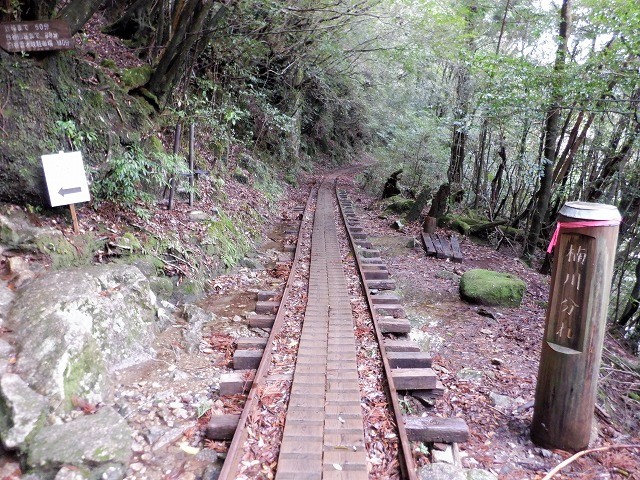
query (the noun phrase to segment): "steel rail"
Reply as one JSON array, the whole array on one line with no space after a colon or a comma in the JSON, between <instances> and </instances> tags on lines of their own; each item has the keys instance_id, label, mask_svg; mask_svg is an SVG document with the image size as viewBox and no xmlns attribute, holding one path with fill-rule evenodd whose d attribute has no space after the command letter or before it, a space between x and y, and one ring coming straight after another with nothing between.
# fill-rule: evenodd
<instances>
[{"instance_id":1,"label":"steel rail","mask_svg":"<svg viewBox=\"0 0 640 480\"><path fill-rule=\"evenodd\" d=\"M358 255L354 239L348 225L342 202L336 188L335 193L344 225L348 236L353 254L365 293L369 310L373 321L374 329L382 360L387 381L387 392L388 398L392 406L393 414L396 420L398 432L398 439L400 444L399 453L399 460L402 477L408 480L417 480L416 465L411 450L410 442L408 438L396 390L394 381L384 345L384 338L378 324L373 307L373 303L369 289L366 286L366 281L362 269L362 264Z\"/></svg>"},{"instance_id":2,"label":"steel rail","mask_svg":"<svg viewBox=\"0 0 640 480\"><path fill-rule=\"evenodd\" d=\"M244 444L247 439L247 431L246 427L249 416L257 409L260 389L266 382L268 371L271 363L273 342L281 330L284 322L286 302L293 284L293 280L300 263L301 250L300 234L303 225L309 214L310 206L318 187L314 184L311 188L304 211L303 216L298 232L298 240L291 269L282 295L282 299L262 357L249 392L241 415L226 457L219 475L219 480L231 480L237 476Z\"/></svg>"}]
</instances>

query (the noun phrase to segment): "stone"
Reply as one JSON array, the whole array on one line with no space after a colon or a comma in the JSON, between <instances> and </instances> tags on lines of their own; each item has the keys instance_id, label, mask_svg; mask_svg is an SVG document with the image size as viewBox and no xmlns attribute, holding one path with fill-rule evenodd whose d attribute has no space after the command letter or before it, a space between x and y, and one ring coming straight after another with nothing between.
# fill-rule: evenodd
<instances>
[{"instance_id":1,"label":"stone","mask_svg":"<svg viewBox=\"0 0 640 480\"><path fill-rule=\"evenodd\" d=\"M466 473L462 468L446 463L433 463L419 469L417 473L420 480L468 480Z\"/></svg>"},{"instance_id":2,"label":"stone","mask_svg":"<svg viewBox=\"0 0 640 480\"><path fill-rule=\"evenodd\" d=\"M507 396L495 393L490 391L489 396L493 405L498 408L509 409L514 406L514 400Z\"/></svg>"},{"instance_id":3,"label":"stone","mask_svg":"<svg viewBox=\"0 0 640 480\"><path fill-rule=\"evenodd\" d=\"M403 222L399 220L395 220L391 225L391 228L397 231L401 231L404 227L404 223Z\"/></svg>"},{"instance_id":4,"label":"stone","mask_svg":"<svg viewBox=\"0 0 640 480\"><path fill-rule=\"evenodd\" d=\"M166 430L165 429L163 434L153 442L150 441L153 445L152 449L155 451L163 448L173 443L182 438L182 437L187 430L197 427L196 426L195 422L189 422L182 425Z\"/></svg>"},{"instance_id":5,"label":"stone","mask_svg":"<svg viewBox=\"0 0 640 480\"><path fill-rule=\"evenodd\" d=\"M163 331L170 327L174 324L176 320L172 312L163 307L159 307L157 310L157 320L156 324L159 331Z\"/></svg>"},{"instance_id":6,"label":"stone","mask_svg":"<svg viewBox=\"0 0 640 480\"><path fill-rule=\"evenodd\" d=\"M166 299L170 298L174 290L174 286L172 281L170 278L162 276L149 276L150 288L159 299Z\"/></svg>"},{"instance_id":7,"label":"stone","mask_svg":"<svg viewBox=\"0 0 640 480\"><path fill-rule=\"evenodd\" d=\"M460 294L463 300L473 303L492 306L519 307L526 289L526 285L524 281L511 274L482 269L473 269L464 273L460 280Z\"/></svg>"},{"instance_id":8,"label":"stone","mask_svg":"<svg viewBox=\"0 0 640 480\"><path fill-rule=\"evenodd\" d=\"M414 203L414 200L404 198L399 195L394 195L396 196L389 197L386 202L388 202L384 210L399 214L404 214L409 212Z\"/></svg>"},{"instance_id":9,"label":"stone","mask_svg":"<svg viewBox=\"0 0 640 480\"><path fill-rule=\"evenodd\" d=\"M467 480L498 480L498 477L494 474L486 470L474 468L467 470L466 474L467 476Z\"/></svg>"},{"instance_id":10,"label":"stone","mask_svg":"<svg viewBox=\"0 0 640 480\"><path fill-rule=\"evenodd\" d=\"M75 468L71 468L64 465L58 472L55 477L55 480L86 480L88 477L84 475L81 471Z\"/></svg>"},{"instance_id":11,"label":"stone","mask_svg":"<svg viewBox=\"0 0 640 480\"><path fill-rule=\"evenodd\" d=\"M455 463L453 453L453 448L449 445L444 450L440 450L432 449L431 454L433 463L442 463L453 464Z\"/></svg>"},{"instance_id":12,"label":"stone","mask_svg":"<svg viewBox=\"0 0 640 480\"><path fill-rule=\"evenodd\" d=\"M9 288L5 282L0 282L0 318L5 318L9 310L10 306L14 299L15 295L14 291Z\"/></svg>"},{"instance_id":13,"label":"stone","mask_svg":"<svg viewBox=\"0 0 640 480\"><path fill-rule=\"evenodd\" d=\"M19 353L16 364L16 371L35 391L50 398L51 403L63 401L63 407L70 408L70 399L74 394L92 403L102 402L108 392L112 371L149 359L153 352L152 345L155 335L156 297L150 289L148 281L136 266L110 264L62 270L42 274L21 290L14 301L7 320L8 326L14 331Z\"/></svg>"},{"instance_id":14,"label":"stone","mask_svg":"<svg viewBox=\"0 0 640 480\"><path fill-rule=\"evenodd\" d=\"M194 210L194 211L189 212L189 216L190 220L195 221L211 221L212 217L208 214L206 212L198 210Z\"/></svg>"},{"instance_id":15,"label":"stone","mask_svg":"<svg viewBox=\"0 0 640 480\"><path fill-rule=\"evenodd\" d=\"M471 381L474 382L478 382L482 381L484 374L482 371L475 370L470 368L463 368L457 372L456 377L461 380Z\"/></svg>"},{"instance_id":16,"label":"stone","mask_svg":"<svg viewBox=\"0 0 640 480\"><path fill-rule=\"evenodd\" d=\"M407 242L406 247L407 248L413 249L415 248L419 248L420 246L420 242L419 242L414 238L412 238Z\"/></svg>"},{"instance_id":17,"label":"stone","mask_svg":"<svg viewBox=\"0 0 640 480\"><path fill-rule=\"evenodd\" d=\"M31 251L38 251L37 245L39 238L50 236L56 236L62 239L63 235L58 231L52 228L42 228L32 225L28 220L25 214L17 209L11 209L11 211L3 212L0 216L0 243L9 248Z\"/></svg>"},{"instance_id":18,"label":"stone","mask_svg":"<svg viewBox=\"0 0 640 480\"><path fill-rule=\"evenodd\" d=\"M104 407L92 415L86 415L66 423L47 426L42 429L31 439L27 459L28 466L32 468L46 471L60 468L64 465L93 468L110 464L127 465L132 455L132 432L124 419L111 407Z\"/></svg>"},{"instance_id":19,"label":"stone","mask_svg":"<svg viewBox=\"0 0 640 480\"><path fill-rule=\"evenodd\" d=\"M0 433L0 437L5 448L13 450L22 447L28 437L43 423L48 410L48 404L46 398L33 391L17 374L5 373L0 380Z\"/></svg>"},{"instance_id":20,"label":"stone","mask_svg":"<svg viewBox=\"0 0 640 480\"><path fill-rule=\"evenodd\" d=\"M216 464L209 464L205 469L202 475L202 480L217 480L219 477L222 466L218 463Z\"/></svg>"}]
</instances>

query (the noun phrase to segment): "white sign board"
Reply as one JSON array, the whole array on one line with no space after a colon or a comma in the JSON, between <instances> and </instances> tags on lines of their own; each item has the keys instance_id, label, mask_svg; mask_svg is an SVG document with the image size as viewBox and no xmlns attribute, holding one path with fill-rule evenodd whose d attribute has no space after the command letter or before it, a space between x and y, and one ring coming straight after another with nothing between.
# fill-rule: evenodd
<instances>
[{"instance_id":1,"label":"white sign board","mask_svg":"<svg viewBox=\"0 0 640 480\"><path fill-rule=\"evenodd\" d=\"M82 152L76 151L67 153L61 152L57 154L42 155L42 162L49 195L50 201L52 207L90 201L90 195L81 153Z\"/></svg>"}]
</instances>

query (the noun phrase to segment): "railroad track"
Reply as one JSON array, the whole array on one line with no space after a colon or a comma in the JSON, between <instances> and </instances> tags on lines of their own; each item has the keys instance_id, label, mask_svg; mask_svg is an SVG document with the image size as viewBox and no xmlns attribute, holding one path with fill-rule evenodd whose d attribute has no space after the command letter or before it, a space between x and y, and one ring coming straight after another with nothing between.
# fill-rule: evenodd
<instances>
[{"instance_id":1,"label":"railroad track","mask_svg":"<svg viewBox=\"0 0 640 480\"><path fill-rule=\"evenodd\" d=\"M424 398L437 396L443 390L431 368L431 358L405 336L411 328L398 298L393 291L395 286L378 251L369 243L347 194L341 191L336 194L336 178L328 178L312 188L305 208L299 208L300 224L288 228L288 233L296 236L295 253L279 267L290 271L283 292L259 292L255 316L249 318L250 325L271 329L267 340L239 339L234 356L234 367L239 371L220 380L221 395L248 393L242 414L214 416L211 420L206 434L215 441L233 437L219 479L253 478L298 479L318 479L417 478L411 441L460 441L468 432L463 424L407 417L400 407L399 392L414 391Z\"/></svg>"}]
</instances>

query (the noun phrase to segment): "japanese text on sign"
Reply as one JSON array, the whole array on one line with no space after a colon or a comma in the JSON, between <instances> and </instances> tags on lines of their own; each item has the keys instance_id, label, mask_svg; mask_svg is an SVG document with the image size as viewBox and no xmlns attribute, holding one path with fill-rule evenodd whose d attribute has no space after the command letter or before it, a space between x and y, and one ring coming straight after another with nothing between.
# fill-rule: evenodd
<instances>
[{"instance_id":1,"label":"japanese text on sign","mask_svg":"<svg viewBox=\"0 0 640 480\"><path fill-rule=\"evenodd\" d=\"M581 350L581 342L584 329L585 313L583 307L586 303L588 295L592 252L593 237L579 234L564 234L561 238L558 272L552 298L552 311L555 315L550 324L547 337L548 341L558 345L576 350Z\"/></svg>"},{"instance_id":2,"label":"japanese text on sign","mask_svg":"<svg viewBox=\"0 0 640 480\"><path fill-rule=\"evenodd\" d=\"M9 52L17 52L58 50L70 49L74 47L68 26L63 20L50 20L46 21L18 22L0 23L0 47Z\"/></svg>"}]
</instances>

